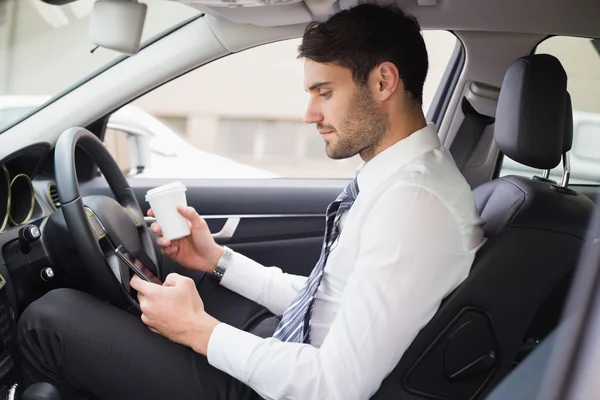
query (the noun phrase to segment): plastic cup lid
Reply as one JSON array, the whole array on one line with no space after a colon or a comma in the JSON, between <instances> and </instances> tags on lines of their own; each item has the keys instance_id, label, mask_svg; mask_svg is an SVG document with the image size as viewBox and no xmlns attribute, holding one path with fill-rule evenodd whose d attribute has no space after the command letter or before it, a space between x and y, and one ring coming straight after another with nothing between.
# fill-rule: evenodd
<instances>
[{"instance_id":1,"label":"plastic cup lid","mask_svg":"<svg viewBox=\"0 0 600 400\"><path fill-rule=\"evenodd\" d=\"M187 190L186 186L181 183L180 181L176 181L171 183L159 186L155 188L149 190L146 194L146 200L150 197L175 191L185 191Z\"/></svg>"}]
</instances>

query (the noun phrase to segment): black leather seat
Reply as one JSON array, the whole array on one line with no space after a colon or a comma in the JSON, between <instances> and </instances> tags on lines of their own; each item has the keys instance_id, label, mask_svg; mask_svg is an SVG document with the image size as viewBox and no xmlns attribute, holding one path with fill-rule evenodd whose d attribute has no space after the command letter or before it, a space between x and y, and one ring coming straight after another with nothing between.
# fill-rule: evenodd
<instances>
[{"instance_id":1,"label":"black leather seat","mask_svg":"<svg viewBox=\"0 0 600 400\"><path fill-rule=\"evenodd\" d=\"M483 397L511 370L524 341L535 327L538 313L544 306L555 315L560 315L561 301L553 302L548 300L569 277L577 262L590 223L595 223L597 216L596 207L590 199L553 182L508 175L483 184L473 192L481 214L486 222L484 229L487 241L478 253L469 276L443 303L431 322L424 327L394 370L384 381L373 399L474 399ZM536 55L519 58L507 70L501 89L496 116L495 139L502 152L514 160L531 167L546 170L558 165L565 147L564 138L566 102L566 73L557 59L548 55ZM548 334L552 327L537 329L538 335Z\"/></svg>"},{"instance_id":2,"label":"black leather seat","mask_svg":"<svg viewBox=\"0 0 600 400\"><path fill-rule=\"evenodd\" d=\"M524 340L524 345L521 352L517 356L517 361L520 361L528 355L537 345L542 340L557 326L561 316L560 311L565 301L571 282L574 270L572 270L567 275L554 289L537 311ZM563 133L563 168L564 172L562 181L560 184L563 192L579 196L581 195L568 188L568 180L570 176L570 170L569 153L572 147L573 137L573 114L571 98L567 91L566 97L565 120L565 127ZM533 176L534 180L544 181L555 184L558 183L543 177ZM594 236L596 233L588 229L587 240ZM548 173L551 171L547 170L544 172Z\"/></svg>"}]
</instances>

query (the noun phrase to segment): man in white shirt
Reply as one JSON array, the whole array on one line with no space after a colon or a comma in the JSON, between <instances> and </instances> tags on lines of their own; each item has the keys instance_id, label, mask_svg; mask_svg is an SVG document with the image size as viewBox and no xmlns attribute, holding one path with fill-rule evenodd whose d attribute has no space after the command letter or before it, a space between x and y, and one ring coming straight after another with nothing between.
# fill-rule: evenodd
<instances>
[{"instance_id":1,"label":"man in white shirt","mask_svg":"<svg viewBox=\"0 0 600 400\"><path fill-rule=\"evenodd\" d=\"M476 252L483 242L481 223L469 188L447 150L440 143L434 125L426 123L421 107L423 85L428 67L427 54L417 21L397 8L361 5L308 27L299 50L305 61L305 88L310 95L305 121L315 124L324 141L326 154L336 160L359 154L364 162L353 180L327 210L326 231L321 256L308 278L286 274L276 267L266 267L215 243L204 220L191 207L179 210L191 223L192 235L172 242L161 236L156 239L166 255L188 269L205 273L199 288L192 279L175 273L168 275L162 287L134 277L130 285L138 291L143 323L78 291L51 292L28 308L20 324L21 353L26 381L51 381L69 398L87 398L88 393L103 399L140 398L216 399L367 399L374 394L418 333L434 315L443 299L466 278ZM242 320L220 321L214 314L227 304L217 293L235 291ZM70 317L52 311L50 306L70 305ZM209 297L216 305L212 311L204 303ZM160 225L153 224L152 230L160 235Z\"/></svg>"}]
</instances>

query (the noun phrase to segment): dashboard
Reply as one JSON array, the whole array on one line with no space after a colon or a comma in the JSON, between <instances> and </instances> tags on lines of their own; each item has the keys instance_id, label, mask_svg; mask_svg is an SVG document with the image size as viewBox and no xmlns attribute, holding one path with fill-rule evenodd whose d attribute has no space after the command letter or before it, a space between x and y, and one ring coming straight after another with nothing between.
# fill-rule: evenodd
<instances>
[{"instance_id":1,"label":"dashboard","mask_svg":"<svg viewBox=\"0 0 600 400\"><path fill-rule=\"evenodd\" d=\"M24 225L50 214L57 209L58 198L54 181L39 174L50 153L50 146L40 144L30 146L4 160L0 161L0 235L4 232ZM0 244L3 242L0 236Z\"/></svg>"},{"instance_id":2,"label":"dashboard","mask_svg":"<svg viewBox=\"0 0 600 400\"><path fill-rule=\"evenodd\" d=\"M80 254L66 223L63 212L69 206L61 205L58 198L55 169L55 154L49 143L35 143L10 155L0 155L0 399L4 399L18 385L18 375L15 361L16 347L16 323L21 312L30 304L52 289L63 287L74 288L89 292L96 290L98 286ZM84 151L76 147L74 157L78 182L89 183L101 176L98 167ZM95 189L82 187L84 198L91 202L107 201L104 193L111 188L107 185ZM100 251L115 252L107 234L97 237ZM87 215L92 229L97 229L96 223L102 226L93 211ZM107 263L114 272L119 273L119 263L114 255ZM107 203L127 216L119 203L109 199ZM135 233L137 228L133 216L131 231Z\"/></svg>"},{"instance_id":3,"label":"dashboard","mask_svg":"<svg viewBox=\"0 0 600 400\"><path fill-rule=\"evenodd\" d=\"M26 173L17 171L12 171L5 163L0 166L0 234L8 229L25 225L31 221L43 216L45 214L42 205L47 200L51 201L51 205L55 207L58 200L55 183L51 181L46 183L46 190L40 193L40 185L37 181L37 194L31 176Z\"/></svg>"},{"instance_id":4,"label":"dashboard","mask_svg":"<svg viewBox=\"0 0 600 400\"><path fill-rule=\"evenodd\" d=\"M14 153L0 155L0 399L9 398L19 381L16 359L16 323L20 314L26 306L48 291L58 287L73 287L79 279L76 268L71 276L66 269L59 268L64 264L81 262L77 259L70 260L77 253L71 248L72 241L64 224L55 181L54 164L54 153L49 143L34 143ZM91 165L76 150L75 156L78 161L83 161L84 170ZM59 246L63 246L62 254L54 249ZM32 236L32 232L37 232L36 237Z\"/></svg>"},{"instance_id":5,"label":"dashboard","mask_svg":"<svg viewBox=\"0 0 600 400\"><path fill-rule=\"evenodd\" d=\"M54 285L50 282L45 282L40 279L40 272L52 265L52 256L43 240L37 240L25 254L22 250L22 231L35 226L41 233L48 219L59 207L56 185L53 178L53 164L51 146L47 144L34 144L0 161L0 280L1 284L0 289L0 398L5 398L14 387L16 381L15 354L16 321L20 312L27 303L33 300L37 293L48 290Z\"/></svg>"},{"instance_id":6,"label":"dashboard","mask_svg":"<svg viewBox=\"0 0 600 400\"><path fill-rule=\"evenodd\" d=\"M0 287L0 292L9 292L14 304L16 317L29 304L48 291L58 287L79 287L90 284L86 274L86 269L81 267L82 260L77 252L64 218L55 180L55 154L50 144L42 142L32 144L12 154L0 156L0 274L7 279L4 288ZM100 176L98 168L91 158L80 148L75 148L76 171L79 182L86 182Z\"/></svg>"}]
</instances>

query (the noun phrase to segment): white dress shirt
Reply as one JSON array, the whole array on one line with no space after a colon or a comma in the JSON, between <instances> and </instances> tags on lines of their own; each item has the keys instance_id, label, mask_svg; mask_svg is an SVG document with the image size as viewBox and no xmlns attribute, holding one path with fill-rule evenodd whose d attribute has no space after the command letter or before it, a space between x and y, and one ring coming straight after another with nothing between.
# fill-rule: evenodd
<instances>
[{"instance_id":1,"label":"white dress shirt","mask_svg":"<svg viewBox=\"0 0 600 400\"><path fill-rule=\"evenodd\" d=\"M476 252L483 243L483 222L478 215L470 189L447 149L441 145L434 126L430 124L385 150L361 167L358 177L359 195L344 219L339 241L329 256L314 304L311 322L312 344L288 343L272 338L263 339L223 323L215 328L209 341L207 355L210 364L245 383L266 399L331 400L367 399L374 394L422 328L431 320L442 300L467 277ZM277 315L282 315L307 278L284 273L278 267L265 267L235 252L231 264L223 276L222 285L264 306Z\"/></svg>"}]
</instances>

